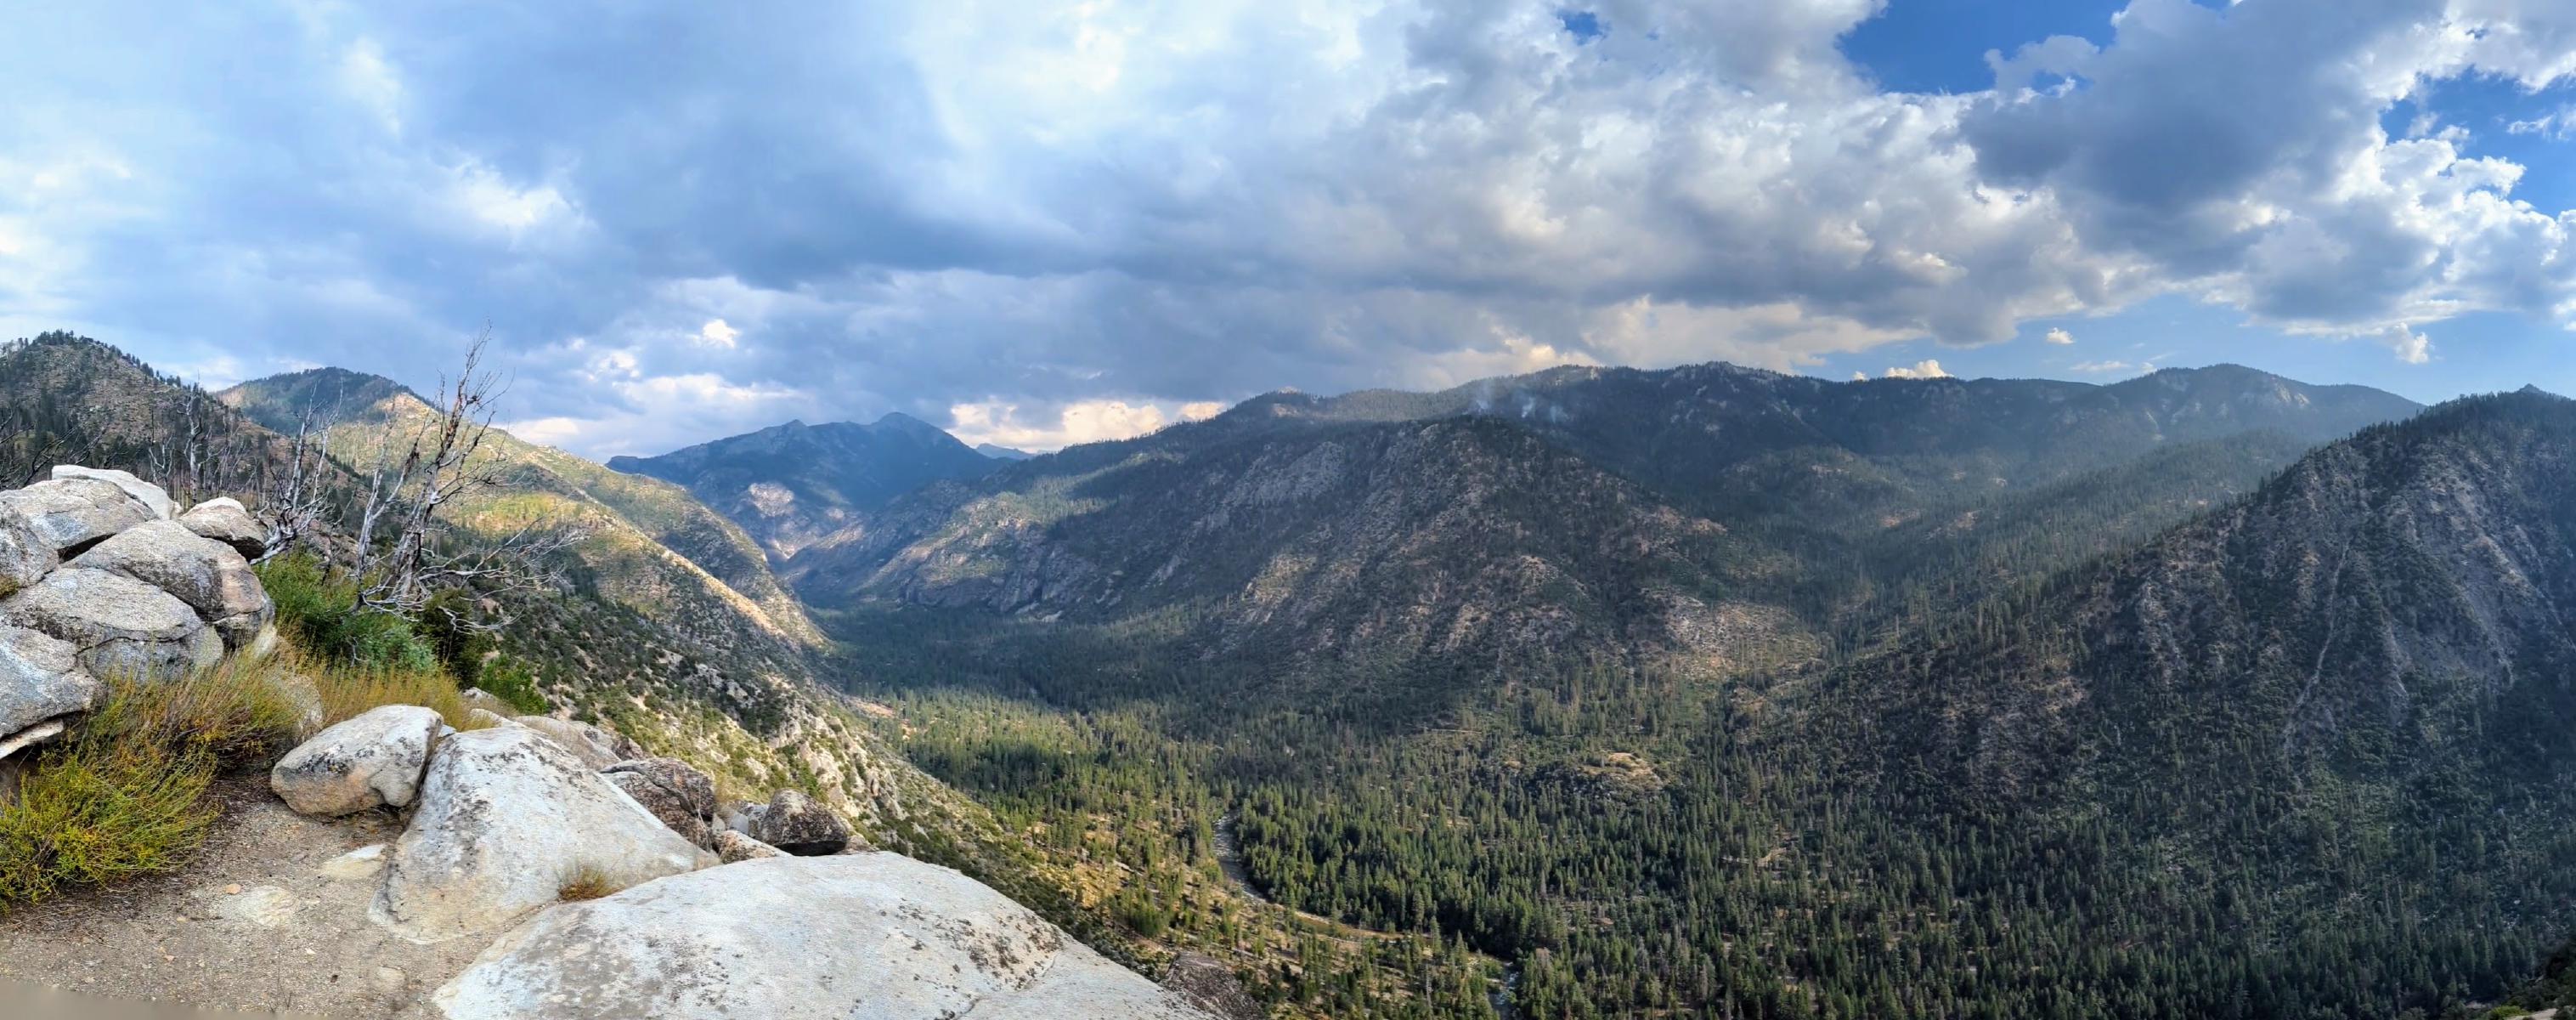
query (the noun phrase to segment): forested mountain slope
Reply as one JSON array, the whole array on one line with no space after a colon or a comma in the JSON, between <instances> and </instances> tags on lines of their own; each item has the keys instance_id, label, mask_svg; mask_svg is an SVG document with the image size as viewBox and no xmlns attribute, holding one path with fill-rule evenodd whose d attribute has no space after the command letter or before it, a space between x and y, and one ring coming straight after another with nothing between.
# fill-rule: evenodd
<instances>
[{"instance_id":1,"label":"forested mountain slope","mask_svg":"<svg viewBox=\"0 0 2576 1020\"><path fill-rule=\"evenodd\" d=\"M1081 805L1114 801L1147 818L1235 815L1246 877L1281 903L1374 928L1434 932L1519 964L1518 1007L1533 1016L2394 1017L2498 996L2576 928L2576 776L2567 722L2576 712L2576 640L2555 608L2576 595L2576 412L2556 397L2527 393L2459 402L2316 449L2263 415L2257 429L2143 444L2139 456L1990 493L1824 544L1680 510L1686 496L1651 504L1713 527L1721 564L1795 563L1795 571L1718 573L1710 583L1784 592L1782 607L1831 606L1791 580L1839 564L1917 580L1911 596L1874 602L1872 625L1710 671L1605 653L1587 640L1449 684L1392 657L1345 656L1296 685L1268 669L1160 656L1152 627L1049 624L945 607L899 584L831 619L869 634L867 689L888 692L918 724L914 756L1024 824L1060 824ZM955 591L994 592L1024 550L1098 532L1078 514L1218 502L1189 494L1193 465L1283 484L1315 438L1400 429L1501 427L1589 467L1542 431L1489 417L1303 422L1263 417L1175 429L1132 443L1078 449L935 495L955 506L893 548L958 552ZM1655 490L1608 472L1510 475L1521 500L1574 507L1560 520L1620 520L1568 495L1612 485L1647 499ZM1378 484L1436 494L1453 456L1410 462ZM1065 516L1009 515L1018 494L1044 491ZM1167 547L1188 548L1183 515L1161 510ZM1053 708L1075 710L1043 729L1017 719ZM1098 596L1078 604L1117 620L1122 602ZM895 553L890 578L926 577ZM1125 469L1155 484L1100 485Z\"/></svg>"},{"instance_id":2,"label":"forested mountain slope","mask_svg":"<svg viewBox=\"0 0 2576 1020\"><path fill-rule=\"evenodd\" d=\"M1187 657L1434 658L1455 666L1584 648L1737 653L1795 636L1782 602L1798 585L1790 564L1505 422L1460 419L1305 428L1291 433L1209 431L1190 447L1148 441L1114 461L1100 447L1011 467L1009 482L987 493L952 486L921 494L791 562L799 588L819 604L849 604L849 593L929 606L963 607L1091 625L1146 617L1169 621L1177 652Z\"/></svg>"},{"instance_id":3,"label":"forested mountain slope","mask_svg":"<svg viewBox=\"0 0 2576 1020\"><path fill-rule=\"evenodd\" d=\"M286 460L286 443L203 391L109 346L59 331L0 344L0 486L17 486L43 477L52 465L63 463L134 464L152 469L154 478L169 478L173 495L261 486L271 469Z\"/></svg>"},{"instance_id":4,"label":"forested mountain slope","mask_svg":"<svg viewBox=\"0 0 2576 1020\"><path fill-rule=\"evenodd\" d=\"M799 420L744 435L715 440L654 457L614 456L607 463L613 470L675 482L740 524L776 556L785 558L894 498L934 481L976 479L999 467L1002 461L971 449L941 429L897 412L870 424L839 422L808 426Z\"/></svg>"},{"instance_id":5,"label":"forested mountain slope","mask_svg":"<svg viewBox=\"0 0 2576 1020\"><path fill-rule=\"evenodd\" d=\"M2390 1015L2474 988L2492 993L2576 926L2576 755L2576 629L2564 612L2576 583L2576 402L2529 391L2457 402L2318 450L2242 502L2026 594L1946 615L1802 693L1766 739L1821 752L1856 817L1873 817L1892 859L1938 861L1939 885L1883 900L1894 930L1914 929L1952 896L2003 920L1951 931L1958 961L2027 959L2033 980L1996 965L1982 984L2004 975L2025 1008L2077 1001L2116 1015Z\"/></svg>"},{"instance_id":6,"label":"forested mountain slope","mask_svg":"<svg viewBox=\"0 0 2576 1020\"><path fill-rule=\"evenodd\" d=\"M2414 412L2419 406L2385 392L2354 386L2313 386L2239 366L2165 370L2107 386L2047 380L1886 379L1847 383L1712 363L1659 371L1577 366L1479 382L1429 395L1371 390L1328 399L1278 393L1249 402L1245 408L1278 421L1408 420L1470 414L1515 420L1610 469L1713 511L1797 510L1836 524L1875 526L1869 510L1894 512L1951 498L2027 488L2126 461L2163 446L2267 430L2317 443Z\"/></svg>"},{"instance_id":7,"label":"forested mountain slope","mask_svg":"<svg viewBox=\"0 0 2576 1020\"><path fill-rule=\"evenodd\" d=\"M1882 614L1903 592L1958 576L1995 584L2069 564L2234 497L2311 445L2413 410L2404 399L2359 387L2314 387L2235 366L2165 372L2111 386L2021 380L1892 380L1840 383L1714 364L1663 371L1567 368L1429 394L1371 391L1325 399L1284 392L1254 399L1212 419L1011 465L979 481L930 485L807 549L787 566L791 581L810 605L969 607L1079 625L1123 624L1178 635L1193 652L1257 646L1282 658L1446 656L1458 650L1681 654L1732 662L1760 661Z\"/></svg>"}]
</instances>

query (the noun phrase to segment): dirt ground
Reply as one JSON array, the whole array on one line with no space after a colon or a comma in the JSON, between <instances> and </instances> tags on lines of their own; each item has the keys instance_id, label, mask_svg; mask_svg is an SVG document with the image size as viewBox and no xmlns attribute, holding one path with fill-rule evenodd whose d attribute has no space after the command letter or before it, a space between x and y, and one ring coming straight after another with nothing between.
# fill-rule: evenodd
<instances>
[{"instance_id":1,"label":"dirt ground","mask_svg":"<svg viewBox=\"0 0 2576 1020\"><path fill-rule=\"evenodd\" d=\"M261 776L227 780L218 790L225 812L208 844L179 873L67 894L0 918L0 1001L24 1000L5 1014L64 1017L111 1015L104 1006L158 1004L313 1017L362 1018L422 1016L428 994L467 966L489 940L470 938L429 946L412 945L375 926L366 916L378 876L362 862L343 860L326 872L337 857L401 835L395 817L377 812L331 822L299 816L272 795Z\"/></svg>"}]
</instances>

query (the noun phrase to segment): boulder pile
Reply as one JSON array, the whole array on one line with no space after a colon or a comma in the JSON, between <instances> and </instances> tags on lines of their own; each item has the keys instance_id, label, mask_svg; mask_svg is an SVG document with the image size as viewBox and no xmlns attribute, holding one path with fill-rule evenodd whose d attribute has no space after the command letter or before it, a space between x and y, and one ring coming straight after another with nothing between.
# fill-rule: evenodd
<instances>
[{"instance_id":1,"label":"boulder pile","mask_svg":"<svg viewBox=\"0 0 2576 1020\"><path fill-rule=\"evenodd\" d=\"M626 737L580 721L472 710L488 726L459 733L426 708L388 705L325 728L277 762L270 785L295 810L326 817L380 809L408 814L399 839L348 855L348 875L377 883L370 920L413 943L497 937L472 966L438 991L432 1006L450 1020L539 1016L642 1018L750 1017L908 1020L980 1015L1146 1020L1206 1020L1212 1014L1095 954L1027 910L957 872L865 848L842 819L798 790L722 808L710 777L673 757L601 758L634 751Z\"/></svg>"},{"instance_id":2,"label":"boulder pile","mask_svg":"<svg viewBox=\"0 0 2576 1020\"><path fill-rule=\"evenodd\" d=\"M262 654L274 642L274 609L249 564L264 546L266 532L237 501L214 499L180 514L166 491L125 472L66 465L53 468L50 479L0 494L0 772L12 767L11 756L61 733L71 719L94 708L108 678L164 679L212 666L227 652Z\"/></svg>"}]
</instances>

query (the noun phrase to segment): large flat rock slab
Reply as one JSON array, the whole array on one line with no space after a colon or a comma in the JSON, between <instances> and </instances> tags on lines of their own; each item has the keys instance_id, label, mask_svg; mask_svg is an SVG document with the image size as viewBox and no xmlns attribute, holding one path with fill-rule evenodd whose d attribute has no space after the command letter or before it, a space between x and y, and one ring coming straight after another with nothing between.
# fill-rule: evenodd
<instances>
[{"instance_id":1,"label":"large flat rock slab","mask_svg":"<svg viewBox=\"0 0 2576 1020\"><path fill-rule=\"evenodd\" d=\"M1214 1020L1181 998L1100 956L1005 896L954 871L890 853L876 852L834 857L769 857L654 881L607 898L553 908L499 939L431 1000L449 1020L494 1020L540 1016L562 1020L1068 1020Z\"/></svg>"}]
</instances>

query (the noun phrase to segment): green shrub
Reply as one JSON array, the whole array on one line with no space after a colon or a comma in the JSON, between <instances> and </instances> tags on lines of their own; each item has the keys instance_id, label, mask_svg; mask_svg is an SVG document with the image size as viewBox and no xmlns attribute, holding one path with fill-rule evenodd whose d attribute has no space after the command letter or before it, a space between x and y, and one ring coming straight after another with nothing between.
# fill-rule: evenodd
<instances>
[{"instance_id":1,"label":"green shrub","mask_svg":"<svg viewBox=\"0 0 2576 1020\"><path fill-rule=\"evenodd\" d=\"M279 628L308 650L338 664L419 672L436 672L440 660L436 647L419 633L412 621L398 614L368 610L359 606L357 580L337 573L309 554L298 553L261 564L256 570L276 606Z\"/></svg>"},{"instance_id":2,"label":"green shrub","mask_svg":"<svg viewBox=\"0 0 2576 1020\"><path fill-rule=\"evenodd\" d=\"M522 714L545 714L552 711L554 705L538 689L533 675L526 665L515 660L496 657L482 663L472 685L502 699Z\"/></svg>"}]
</instances>

